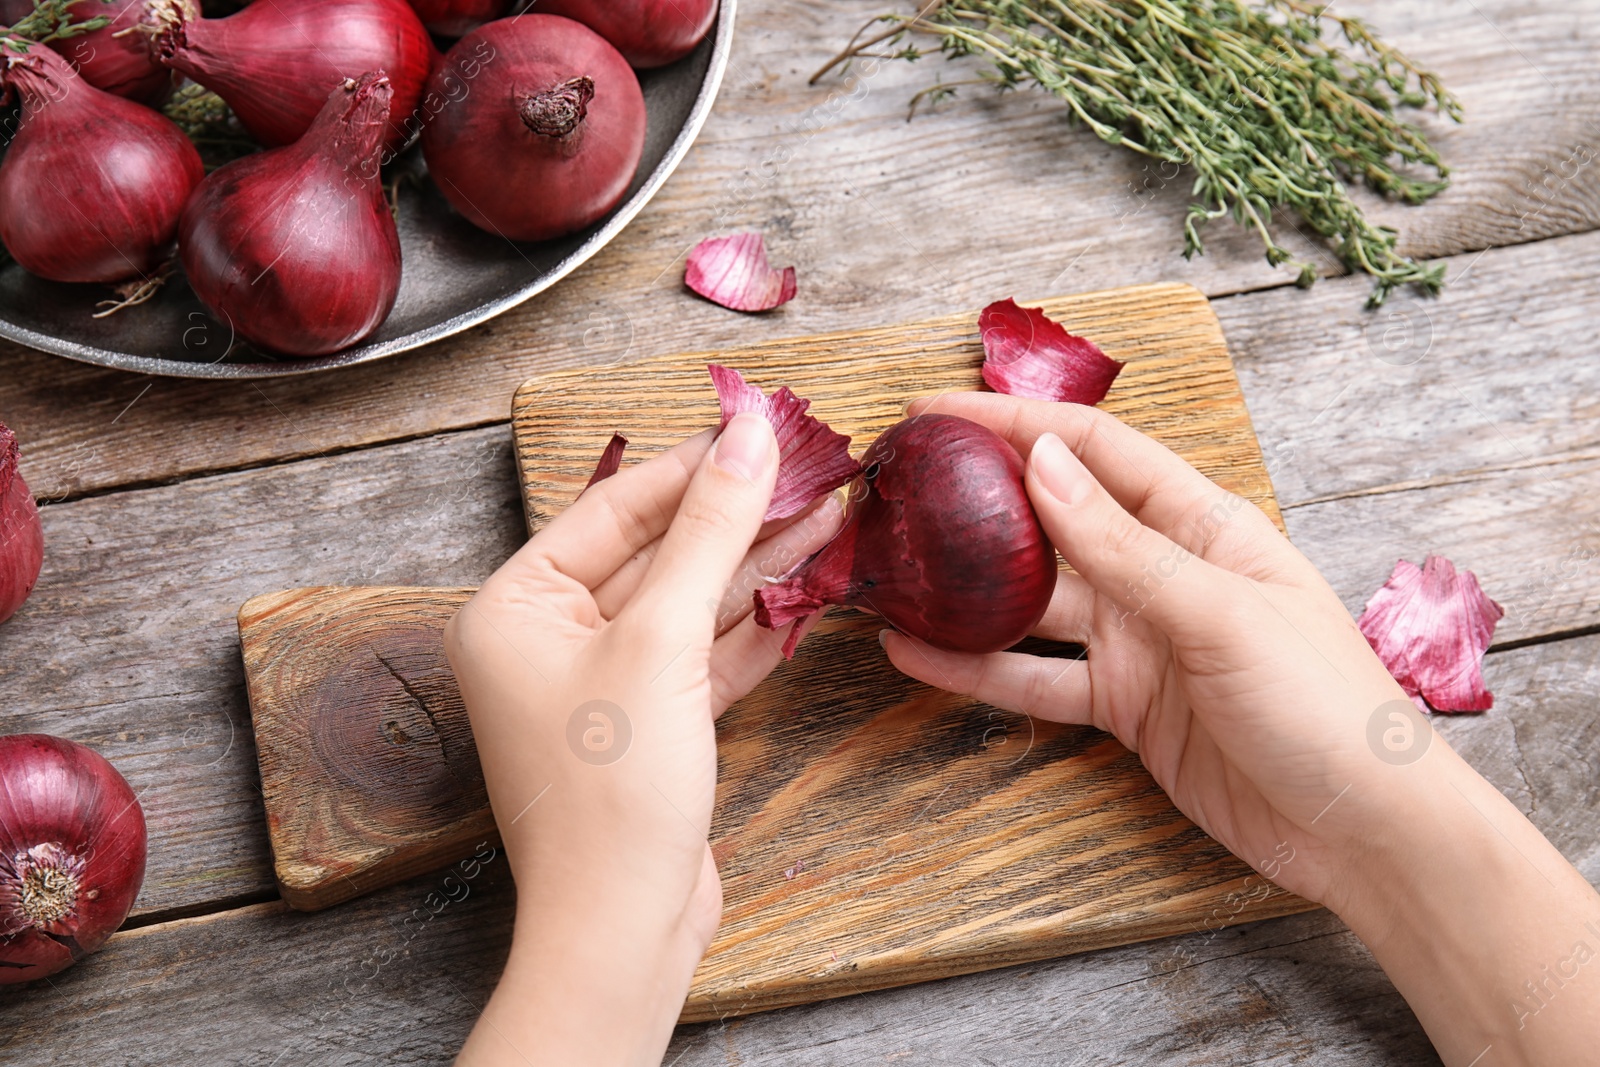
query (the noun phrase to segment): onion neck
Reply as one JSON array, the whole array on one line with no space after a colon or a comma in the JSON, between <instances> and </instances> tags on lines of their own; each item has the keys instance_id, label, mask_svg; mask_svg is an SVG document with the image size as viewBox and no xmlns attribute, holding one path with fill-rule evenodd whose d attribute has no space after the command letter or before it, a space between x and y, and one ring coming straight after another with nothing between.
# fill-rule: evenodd
<instances>
[{"instance_id":1,"label":"onion neck","mask_svg":"<svg viewBox=\"0 0 1600 1067\"><path fill-rule=\"evenodd\" d=\"M227 28L218 25L228 20L203 18L194 5L172 2L165 5L159 17L151 22L153 52L161 63L189 77L210 76L226 68L226 59L219 61L214 46L219 35L225 35ZM225 58L226 46L219 49Z\"/></svg>"},{"instance_id":2,"label":"onion neck","mask_svg":"<svg viewBox=\"0 0 1600 1067\"><path fill-rule=\"evenodd\" d=\"M184 26L191 20L199 18L199 12L194 0L145 0L137 21L126 29L118 30L116 36L139 35L145 40L153 55L159 57L163 55L164 43L170 34L179 34L180 41Z\"/></svg>"},{"instance_id":3,"label":"onion neck","mask_svg":"<svg viewBox=\"0 0 1600 1067\"><path fill-rule=\"evenodd\" d=\"M13 431L0 422L0 501L4 500L17 476L20 459L20 447ZM4 522L5 515L0 511L0 523Z\"/></svg>"},{"instance_id":4,"label":"onion neck","mask_svg":"<svg viewBox=\"0 0 1600 1067\"><path fill-rule=\"evenodd\" d=\"M336 91L299 142L311 152L330 160L355 176L363 184L378 185L393 93L388 77L369 72L360 78L346 80L341 93Z\"/></svg>"},{"instance_id":5,"label":"onion neck","mask_svg":"<svg viewBox=\"0 0 1600 1067\"><path fill-rule=\"evenodd\" d=\"M71 90L79 79L67 60L46 46L30 43L25 53L14 52L12 45L19 38L8 38L4 45L3 57L4 71L0 78L18 93L25 114L31 114L50 104L63 102L76 96Z\"/></svg>"},{"instance_id":6,"label":"onion neck","mask_svg":"<svg viewBox=\"0 0 1600 1067\"><path fill-rule=\"evenodd\" d=\"M586 117L588 104L593 99L595 88L593 80L586 75L568 80L545 91L523 96L518 104L520 117L529 130L538 135L555 139L567 137L577 130Z\"/></svg>"}]
</instances>

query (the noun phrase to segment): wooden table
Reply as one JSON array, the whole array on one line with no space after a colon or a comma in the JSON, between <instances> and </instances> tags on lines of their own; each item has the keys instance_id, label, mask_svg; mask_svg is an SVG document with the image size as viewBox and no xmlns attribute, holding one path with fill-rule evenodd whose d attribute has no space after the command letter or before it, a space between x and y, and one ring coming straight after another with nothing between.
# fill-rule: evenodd
<instances>
[{"instance_id":1,"label":"wooden table","mask_svg":"<svg viewBox=\"0 0 1600 1067\"><path fill-rule=\"evenodd\" d=\"M537 371L932 316L989 302L1156 280L1188 280L1209 293L1224 323L1291 534L1357 612L1397 559L1439 552L1474 570L1507 611L1484 669L1498 702L1490 714L1435 720L1446 737L1513 799L1593 881L1600 877L1600 337L1600 77L1591 0L1350 0L1340 3L1442 74L1467 107L1462 127L1431 127L1456 176L1453 188L1423 208L1378 205L1412 254L1447 259L1451 283L1438 301L1400 294L1380 313L1362 311L1366 280L1331 276L1303 293L1263 262L1253 236L1217 224L1201 260L1178 257L1186 181L1163 182L1131 154L1103 147L1046 98L965 96L905 123L905 102L936 61L808 88L804 80L874 6L835 0L744 0L732 69L712 118L679 174L617 242L556 290L459 339L368 367L296 381L203 383L124 376L9 347L0 349L0 415L23 439L26 473L44 506L48 559L33 601L0 632L0 731L47 731L90 743L114 761L140 794L152 829L149 873L132 919L103 952L36 989L0 995L0 1056L15 1065L447 1063L490 991L506 952L512 897L503 859L488 863L458 901L433 874L314 916L287 912L274 893L233 615L253 593L310 583L476 585L522 540L506 419L512 389ZM1326 913L1314 913L679 1031L667 1060L676 1064L1437 1064L1414 1018L1359 943ZM776 262L799 265L801 297L767 317L736 316L684 294L681 256L705 233L748 225L766 231Z\"/></svg>"}]
</instances>

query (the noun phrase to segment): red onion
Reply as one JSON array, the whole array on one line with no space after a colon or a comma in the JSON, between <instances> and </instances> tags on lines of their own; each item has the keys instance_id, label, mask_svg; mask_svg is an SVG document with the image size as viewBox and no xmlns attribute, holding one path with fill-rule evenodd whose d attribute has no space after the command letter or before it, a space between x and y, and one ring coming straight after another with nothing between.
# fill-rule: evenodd
<instances>
[{"instance_id":1,"label":"red onion","mask_svg":"<svg viewBox=\"0 0 1600 1067\"><path fill-rule=\"evenodd\" d=\"M34 0L0 0L0 22L9 27L30 14L35 8Z\"/></svg>"},{"instance_id":2,"label":"red onion","mask_svg":"<svg viewBox=\"0 0 1600 1067\"><path fill-rule=\"evenodd\" d=\"M103 757L83 745L39 733L0 737L0 984L16 984L51 975L99 949L126 917L138 893L145 870L147 844L144 818L136 797L123 777Z\"/></svg>"},{"instance_id":3,"label":"red onion","mask_svg":"<svg viewBox=\"0 0 1600 1067\"><path fill-rule=\"evenodd\" d=\"M157 106L171 93L176 75L160 63L157 35L172 22L200 18L199 0L81 0L70 9L70 22L79 23L104 16L111 22L100 29L52 42L50 46L68 58L85 81L107 92Z\"/></svg>"},{"instance_id":4,"label":"red onion","mask_svg":"<svg viewBox=\"0 0 1600 1067\"><path fill-rule=\"evenodd\" d=\"M381 186L380 163L393 93L386 77L372 72L333 90L309 131L296 144L240 158L210 174L195 192L182 216L179 244L185 274L199 299L238 335L268 350L301 357L331 353L364 339L381 325L393 307L401 277L401 253L396 227Z\"/></svg>"},{"instance_id":5,"label":"red onion","mask_svg":"<svg viewBox=\"0 0 1600 1067\"><path fill-rule=\"evenodd\" d=\"M23 55L6 48L1 81L21 98L20 124L0 169L0 238L15 260L28 271L59 282L117 282L152 272L167 258L185 200L204 174L196 148L174 123L152 110L90 86L79 78L65 59L45 46L31 45Z\"/></svg>"},{"instance_id":6,"label":"red onion","mask_svg":"<svg viewBox=\"0 0 1600 1067\"><path fill-rule=\"evenodd\" d=\"M705 37L715 19L718 0L540 0L537 9L545 14L560 15L580 21L597 32L621 52L633 66L642 69L662 66L685 57Z\"/></svg>"},{"instance_id":7,"label":"red onion","mask_svg":"<svg viewBox=\"0 0 1600 1067\"><path fill-rule=\"evenodd\" d=\"M226 19L183 19L163 33L160 44L164 62L225 99L250 134L270 147L296 142L310 127L331 92L343 82L374 70L388 74L394 95L386 148L395 149L414 132L407 120L416 109L438 54L426 30L406 0L273 0L269 3L254 3Z\"/></svg>"},{"instance_id":8,"label":"red onion","mask_svg":"<svg viewBox=\"0 0 1600 1067\"><path fill-rule=\"evenodd\" d=\"M4 424L0 424L0 624L11 617L27 599L39 575L43 556L43 533L38 510L19 469L19 448L14 434Z\"/></svg>"},{"instance_id":9,"label":"red onion","mask_svg":"<svg viewBox=\"0 0 1600 1067\"><path fill-rule=\"evenodd\" d=\"M853 488L849 510L839 535L788 578L755 593L757 623L772 630L832 603L868 608L907 634L949 651L981 653L1003 650L1025 637L1042 617L1054 591L1057 571L1054 550L1033 511L1023 484L1023 460L1005 440L986 427L955 416L934 414L910 418L891 427L862 455L862 477Z\"/></svg>"},{"instance_id":10,"label":"red onion","mask_svg":"<svg viewBox=\"0 0 1600 1067\"><path fill-rule=\"evenodd\" d=\"M509 0L410 0L412 6L430 31L448 37L459 37L486 22L502 17L510 6Z\"/></svg>"},{"instance_id":11,"label":"red onion","mask_svg":"<svg viewBox=\"0 0 1600 1067\"><path fill-rule=\"evenodd\" d=\"M444 196L470 221L488 231L516 241L548 240L583 229L610 212L623 198L642 157L646 111L637 78L620 54L592 31L571 20L545 15L526 15L489 23L458 41L428 85L427 109L441 102L423 129L422 143L429 169Z\"/></svg>"}]
</instances>

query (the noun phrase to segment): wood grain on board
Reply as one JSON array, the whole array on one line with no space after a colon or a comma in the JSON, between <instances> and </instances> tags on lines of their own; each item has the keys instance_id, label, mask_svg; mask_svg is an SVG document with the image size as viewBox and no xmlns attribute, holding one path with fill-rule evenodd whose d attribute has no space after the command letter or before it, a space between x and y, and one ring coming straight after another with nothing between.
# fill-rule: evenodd
<instances>
[{"instance_id":1,"label":"wood grain on board","mask_svg":"<svg viewBox=\"0 0 1600 1067\"><path fill-rule=\"evenodd\" d=\"M719 792L711 839L724 883L724 920L684 1008L686 1020L732 1015L1158 936L1237 918L1247 901L1253 918L1307 907L1243 866L1179 814L1130 753L1097 731L1040 723L916 684L891 669L877 644L877 619L837 610L810 635L798 654L731 710L719 724ZM464 711L442 655L441 631L464 591L305 588L252 599L239 618L278 881L292 906L320 908L451 859L493 831ZM634 461L715 423L718 408L704 366L713 357L770 389L787 383L812 400L815 414L862 444L897 420L910 397L979 387L982 350L973 311L926 322L537 378L518 391L512 414L530 527L536 531L576 497L612 432L626 434ZM1046 300L1045 311L1128 364L1103 405L1278 517L1217 319L1197 289L1167 284Z\"/></svg>"},{"instance_id":2,"label":"wood grain on board","mask_svg":"<svg viewBox=\"0 0 1600 1067\"><path fill-rule=\"evenodd\" d=\"M472 590L330 588L295 589L251 598L239 612L239 628L255 732L265 807L280 893L291 906L313 911L452 861L496 833L470 727L442 647L442 628Z\"/></svg>"},{"instance_id":3,"label":"wood grain on board","mask_svg":"<svg viewBox=\"0 0 1600 1067\"><path fill-rule=\"evenodd\" d=\"M48 500L300 458L501 421L507 395L528 377L548 370L905 321L995 300L1167 280L1186 280L1214 296L1289 284L1289 275L1264 263L1257 237L1222 219L1206 229L1206 255L1185 261L1180 254L1191 176L1165 177L1137 154L1107 146L1068 119L1063 104L1034 92L998 95L972 89L906 122L907 100L936 77L964 78L962 65L886 63L810 87L805 79L882 5L843 0L749 0L741 6L731 67L707 126L677 174L617 240L560 286L481 327L416 352L332 374L269 382L195 382L128 375L0 344L0 418L20 434L30 486ZM1591 230L1600 224L1600 167L1590 163L1600 137L1600 69L1595 63L1590 0L1478 0L1474 2L1341 0L1338 10L1367 19L1391 42L1437 72L1465 103L1464 123L1427 122L1452 173L1452 188L1421 207L1372 202L1375 220L1398 228L1408 251L1434 258ZM776 264L798 266L801 295L767 316L740 316L695 298L682 285L682 256L699 238L736 229L762 229ZM1336 261L1294 231L1295 219L1283 215L1278 227L1288 248L1337 273ZM1315 323L1323 305L1287 287L1274 295L1286 313ZM1349 313L1358 315L1368 286L1363 279L1340 294Z\"/></svg>"}]
</instances>

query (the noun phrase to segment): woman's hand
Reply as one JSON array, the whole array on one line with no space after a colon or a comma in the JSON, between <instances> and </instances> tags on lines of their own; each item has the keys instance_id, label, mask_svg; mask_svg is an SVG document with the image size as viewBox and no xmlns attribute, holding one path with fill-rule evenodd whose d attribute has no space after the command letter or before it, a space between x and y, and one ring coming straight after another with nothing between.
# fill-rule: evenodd
<instances>
[{"instance_id":1,"label":"woman's hand","mask_svg":"<svg viewBox=\"0 0 1600 1067\"><path fill-rule=\"evenodd\" d=\"M979 657L938 651L894 632L884 639L894 665L913 678L1040 718L1096 726L1135 752L1184 813L1243 860L1299 894L1318 901L1338 899L1340 874L1361 846L1366 822L1323 818L1339 804L1353 811L1370 805L1386 767L1365 746L1366 721L1383 704L1408 699L1375 656L1332 589L1257 507L1217 486L1158 443L1096 409L974 393L949 395L911 405L911 414L936 411L971 418L1001 433L1027 458L1026 488L1050 538L1077 573L1063 573L1037 636L1086 646L1086 659L1074 661L1003 652ZM1386 809L1365 812L1380 820Z\"/></svg>"},{"instance_id":2,"label":"woman's hand","mask_svg":"<svg viewBox=\"0 0 1600 1067\"><path fill-rule=\"evenodd\" d=\"M713 445L709 432L597 484L508 561L461 610L446 629L446 650L468 708L491 802L518 888L516 935L504 978L462 1054L461 1063L657 1064L721 912L721 888L707 843L716 779L714 719L776 665L787 630L763 631L748 614L760 574L784 569L820 547L838 528L840 508L831 498L779 529L762 528L778 465L776 443L765 419L749 414L736 417Z\"/></svg>"},{"instance_id":3,"label":"woman's hand","mask_svg":"<svg viewBox=\"0 0 1600 1067\"><path fill-rule=\"evenodd\" d=\"M1087 647L1086 660L1068 661L1003 652L982 657L944 653L890 632L884 642L896 667L919 680L1038 717L1099 727L1133 750L1182 811L1235 854L1290 890L1331 907L1362 938L1411 1005L1449 1067L1496 1067L1591 1063L1600 1038L1600 944L1600 896L1523 815L1432 732L1374 654L1331 588L1256 507L1218 488L1166 449L1099 410L984 394L954 394L911 405L911 414L935 411L967 417L995 429L1027 457L1026 488L1046 531L1075 573L1062 575L1038 635ZM1383 741L1386 731L1410 729L1410 744L1395 752Z\"/></svg>"}]
</instances>

